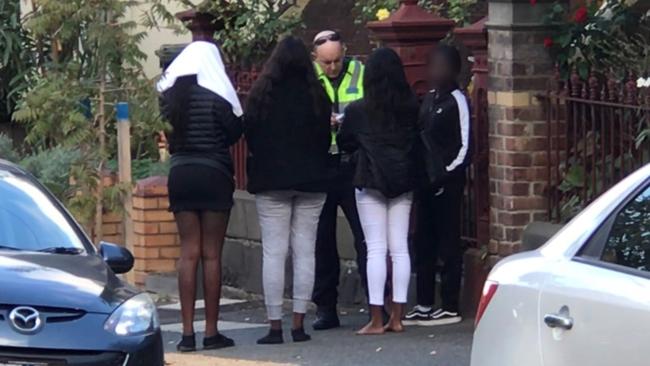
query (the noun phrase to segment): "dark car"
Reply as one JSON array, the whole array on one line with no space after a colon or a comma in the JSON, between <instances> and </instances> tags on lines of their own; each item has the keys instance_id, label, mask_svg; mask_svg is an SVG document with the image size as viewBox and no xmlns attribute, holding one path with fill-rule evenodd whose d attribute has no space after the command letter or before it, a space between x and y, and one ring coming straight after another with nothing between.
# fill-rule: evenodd
<instances>
[{"instance_id":1,"label":"dark car","mask_svg":"<svg viewBox=\"0 0 650 366\"><path fill-rule=\"evenodd\" d=\"M148 295L121 281L116 275L130 271L135 260L127 249L111 244L102 243L97 250L68 212L48 191L29 174L12 164L0 160L0 365L48 366L71 365L133 366L138 365L155 366L164 365L162 340L157 312L154 304Z\"/></svg>"}]
</instances>

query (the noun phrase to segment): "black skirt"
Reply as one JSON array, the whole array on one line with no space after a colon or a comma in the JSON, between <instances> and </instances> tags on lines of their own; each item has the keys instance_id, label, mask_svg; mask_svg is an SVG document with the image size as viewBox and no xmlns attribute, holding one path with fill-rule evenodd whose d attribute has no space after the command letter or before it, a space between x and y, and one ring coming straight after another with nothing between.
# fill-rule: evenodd
<instances>
[{"instance_id":1,"label":"black skirt","mask_svg":"<svg viewBox=\"0 0 650 366\"><path fill-rule=\"evenodd\" d=\"M193 164L191 165L181 165L172 167L169 174L168 183L168 187L170 206L168 210L172 212L193 211L229 211L233 205L234 181L220 170L206 165Z\"/></svg>"}]
</instances>

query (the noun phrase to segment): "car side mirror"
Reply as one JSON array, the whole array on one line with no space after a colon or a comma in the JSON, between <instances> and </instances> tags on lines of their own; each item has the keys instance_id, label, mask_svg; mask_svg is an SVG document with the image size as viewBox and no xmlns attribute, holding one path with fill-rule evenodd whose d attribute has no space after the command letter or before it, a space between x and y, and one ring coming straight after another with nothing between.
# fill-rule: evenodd
<instances>
[{"instance_id":1,"label":"car side mirror","mask_svg":"<svg viewBox=\"0 0 650 366\"><path fill-rule=\"evenodd\" d=\"M99 253L102 258L116 274L121 274L129 272L134 267L134 258L131 252L125 248L111 243L101 242L100 244Z\"/></svg>"}]
</instances>

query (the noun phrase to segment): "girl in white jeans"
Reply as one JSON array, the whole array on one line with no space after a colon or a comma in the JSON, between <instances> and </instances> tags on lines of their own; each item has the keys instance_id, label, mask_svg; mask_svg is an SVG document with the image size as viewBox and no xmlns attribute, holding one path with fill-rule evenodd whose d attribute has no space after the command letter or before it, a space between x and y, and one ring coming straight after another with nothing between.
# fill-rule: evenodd
<instances>
[{"instance_id":1,"label":"girl in white jeans","mask_svg":"<svg viewBox=\"0 0 650 366\"><path fill-rule=\"evenodd\" d=\"M285 266L287 255L291 249L293 268L293 318L292 337L294 342L309 341L310 337L304 330L304 317L312 295L315 275L315 246L318 221L326 197L328 173L328 153L331 141L330 122L331 104L327 95L315 75L309 52L301 40L293 37L287 37L280 42L267 62L261 75L255 83L250 93L244 120L245 134L249 149L248 172L248 190L255 194L262 236L263 256L263 285L268 317L271 329L266 336L258 340L258 344L274 344L283 343L282 326L282 308L284 296Z\"/></svg>"},{"instance_id":2,"label":"girl in white jeans","mask_svg":"<svg viewBox=\"0 0 650 366\"><path fill-rule=\"evenodd\" d=\"M411 193L415 185L416 166L414 156L414 149L417 138L416 126L418 113L418 103L406 80L400 59L396 53L389 49L377 49L367 61L364 78L365 98L348 106L344 121L339 131L338 142L341 150L352 153L355 166L354 184L357 188L356 197L358 210L368 250L367 270L371 321L357 334L380 334L388 331L403 332L401 320L406 302L411 268L407 242L412 197ZM387 274L386 255L391 256L393 303L390 320L387 325L383 325L384 292Z\"/></svg>"}]
</instances>

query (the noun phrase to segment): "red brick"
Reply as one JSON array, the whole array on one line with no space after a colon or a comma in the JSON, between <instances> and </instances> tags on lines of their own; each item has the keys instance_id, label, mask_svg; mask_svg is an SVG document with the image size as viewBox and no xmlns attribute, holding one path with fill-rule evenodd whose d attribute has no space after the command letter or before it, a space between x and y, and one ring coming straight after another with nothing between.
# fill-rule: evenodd
<instances>
[{"instance_id":1,"label":"red brick","mask_svg":"<svg viewBox=\"0 0 650 366\"><path fill-rule=\"evenodd\" d=\"M176 260L172 259L153 259L151 260L147 260L143 261L146 272L174 272L176 269Z\"/></svg>"},{"instance_id":2,"label":"red brick","mask_svg":"<svg viewBox=\"0 0 650 366\"><path fill-rule=\"evenodd\" d=\"M159 207L158 204L158 199L154 197L154 198L137 197L133 197L133 207L137 209L141 209L145 210L156 209Z\"/></svg>"},{"instance_id":3,"label":"red brick","mask_svg":"<svg viewBox=\"0 0 650 366\"><path fill-rule=\"evenodd\" d=\"M165 210L157 210L153 211L144 211L144 213L143 217L145 222L170 222L174 221L174 217L172 213Z\"/></svg>"},{"instance_id":4,"label":"red brick","mask_svg":"<svg viewBox=\"0 0 650 366\"><path fill-rule=\"evenodd\" d=\"M177 226L175 222L163 222L159 224L160 229L160 233L165 234L177 234L178 232Z\"/></svg>"},{"instance_id":5,"label":"red brick","mask_svg":"<svg viewBox=\"0 0 650 366\"><path fill-rule=\"evenodd\" d=\"M513 243L505 242L500 242L499 244L498 251L498 255L503 257L508 256L514 253L513 247Z\"/></svg>"},{"instance_id":6,"label":"red brick","mask_svg":"<svg viewBox=\"0 0 650 366\"><path fill-rule=\"evenodd\" d=\"M123 245L124 244L124 240L122 235L117 234L115 235L103 235L102 240L106 242L115 244L119 245Z\"/></svg>"},{"instance_id":7,"label":"red brick","mask_svg":"<svg viewBox=\"0 0 650 366\"><path fill-rule=\"evenodd\" d=\"M513 227L505 228L505 237L506 241L511 242L520 242L522 238L523 230L523 225L520 227Z\"/></svg>"},{"instance_id":8,"label":"red brick","mask_svg":"<svg viewBox=\"0 0 650 366\"><path fill-rule=\"evenodd\" d=\"M498 223L508 226L524 226L531 222L531 215L528 213L500 212L498 216Z\"/></svg>"},{"instance_id":9,"label":"red brick","mask_svg":"<svg viewBox=\"0 0 650 366\"><path fill-rule=\"evenodd\" d=\"M147 282L146 281L148 275L146 272L140 271L134 271L136 285L143 285Z\"/></svg>"},{"instance_id":10,"label":"red brick","mask_svg":"<svg viewBox=\"0 0 650 366\"><path fill-rule=\"evenodd\" d=\"M134 232L138 234L156 234L160 232L158 223L140 222L134 222Z\"/></svg>"},{"instance_id":11,"label":"red brick","mask_svg":"<svg viewBox=\"0 0 650 366\"><path fill-rule=\"evenodd\" d=\"M490 226L490 232L491 238L497 240L497 241L505 239L504 228L502 225L496 223L492 223Z\"/></svg>"},{"instance_id":12,"label":"red brick","mask_svg":"<svg viewBox=\"0 0 650 366\"><path fill-rule=\"evenodd\" d=\"M168 209L170 205L168 197L160 197L162 198L158 198L158 207L162 209Z\"/></svg>"},{"instance_id":13,"label":"red brick","mask_svg":"<svg viewBox=\"0 0 650 366\"><path fill-rule=\"evenodd\" d=\"M144 179L137 182L135 187L134 194L137 197L163 197L168 195L167 184L167 177L151 177Z\"/></svg>"},{"instance_id":14,"label":"red brick","mask_svg":"<svg viewBox=\"0 0 650 366\"><path fill-rule=\"evenodd\" d=\"M503 137L495 136L490 136L489 139L489 144L490 150L504 150L505 148L505 141Z\"/></svg>"},{"instance_id":15,"label":"red brick","mask_svg":"<svg viewBox=\"0 0 650 366\"><path fill-rule=\"evenodd\" d=\"M547 167L548 162L549 158L548 152L544 151L542 152L536 152L532 153L532 165L535 166L542 166Z\"/></svg>"},{"instance_id":16,"label":"red brick","mask_svg":"<svg viewBox=\"0 0 650 366\"><path fill-rule=\"evenodd\" d=\"M526 183L506 182L499 182L497 192L504 195L515 196L528 196L530 193L530 183Z\"/></svg>"},{"instance_id":17,"label":"red brick","mask_svg":"<svg viewBox=\"0 0 650 366\"><path fill-rule=\"evenodd\" d=\"M498 253L498 242L495 240L490 240L488 246L488 252L492 254L494 254Z\"/></svg>"},{"instance_id":18,"label":"red brick","mask_svg":"<svg viewBox=\"0 0 650 366\"><path fill-rule=\"evenodd\" d=\"M528 153L523 153L501 152L497 152L497 164L512 167L530 167L532 163L532 156Z\"/></svg>"},{"instance_id":19,"label":"red brick","mask_svg":"<svg viewBox=\"0 0 650 366\"><path fill-rule=\"evenodd\" d=\"M537 196L545 196L547 192L547 183L534 183L533 186L533 194Z\"/></svg>"},{"instance_id":20,"label":"red brick","mask_svg":"<svg viewBox=\"0 0 650 366\"><path fill-rule=\"evenodd\" d=\"M521 136L525 134L526 124L521 123L505 122L497 122L497 134L504 136Z\"/></svg>"},{"instance_id":21,"label":"red brick","mask_svg":"<svg viewBox=\"0 0 650 366\"><path fill-rule=\"evenodd\" d=\"M159 234L157 235L150 235L142 236L140 239L141 244L148 247L154 246L152 247L172 246L178 244L177 236L170 234Z\"/></svg>"},{"instance_id":22,"label":"red brick","mask_svg":"<svg viewBox=\"0 0 650 366\"><path fill-rule=\"evenodd\" d=\"M540 151L546 151L547 145L547 139L540 137L521 137L505 138L505 149L509 151L521 151L525 152Z\"/></svg>"},{"instance_id":23,"label":"red brick","mask_svg":"<svg viewBox=\"0 0 650 366\"><path fill-rule=\"evenodd\" d=\"M176 259L180 258L181 250L180 246L176 246L178 247L174 247L162 248L160 250L160 257L166 259Z\"/></svg>"},{"instance_id":24,"label":"red brick","mask_svg":"<svg viewBox=\"0 0 650 366\"><path fill-rule=\"evenodd\" d=\"M134 257L137 259L156 259L160 258L160 250L157 248L153 248L137 246L138 247L134 247Z\"/></svg>"},{"instance_id":25,"label":"red brick","mask_svg":"<svg viewBox=\"0 0 650 366\"><path fill-rule=\"evenodd\" d=\"M108 213L104 213L102 218L103 222L108 223L121 223L122 221L122 215L114 212L106 212Z\"/></svg>"},{"instance_id":26,"label":"red brick","mask_svg":"<svg viewBox=\"0 0 650 366\"><path fill-rule=\"evenodd\" d=\"M510 211L529 210L535 210L544 209L546 205L546 199L542 197L503 197L504 205L503 209Z\"/></svg>"},{"instance_id":27,"label":"red brick","mask_svg":"<svg viewBox=\"0 0 650 366\"><path fill-rule=\"evenodd\" d=\"M544 212L539 212L533 213L533 220L531 221L548 221L548 214L545 210Z\"/></svg>"}]
</instances>

